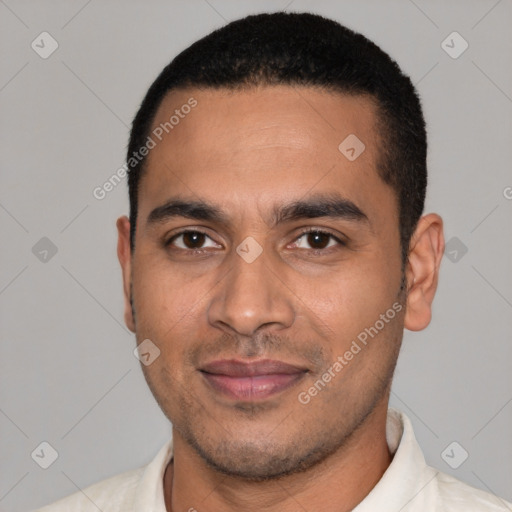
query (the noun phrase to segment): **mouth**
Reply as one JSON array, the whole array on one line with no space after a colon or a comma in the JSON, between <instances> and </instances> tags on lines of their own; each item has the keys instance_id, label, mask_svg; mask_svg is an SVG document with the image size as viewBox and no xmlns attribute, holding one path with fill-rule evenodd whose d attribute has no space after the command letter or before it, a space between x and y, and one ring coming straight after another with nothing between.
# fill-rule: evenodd
<instances>
[{"instance_id":1,"label":"mouth","mask_svg":"<svg viewBox=\"0 0 512 512\"><path fill-rule=\"evenodd\" d=\"M226 397L240 401L259 401L268 398L294 386L304 377L309 370L275 360L262 360L254 362L245 362L231 359L215 361L206 365L199 370L210 388Z\"/></svg>"}]
</instances>

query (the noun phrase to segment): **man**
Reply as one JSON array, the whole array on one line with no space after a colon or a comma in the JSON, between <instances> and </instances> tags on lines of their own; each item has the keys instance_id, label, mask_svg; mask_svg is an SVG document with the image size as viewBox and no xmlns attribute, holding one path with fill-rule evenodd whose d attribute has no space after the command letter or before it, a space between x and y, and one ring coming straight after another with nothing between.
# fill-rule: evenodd
<instances>
[{"instance_id":1,"label":"man","mask_svg":"<svg viewBox=\"0 0 512 512\"><path fill-rule=\"evenodd\" d=\"M426 133L420 103L411 82L382 50L362 36L315 14L276 14L252 16L232 23L193 44L170 63L151 86L134 120L128 152L130 216L118 219L118 252L123 274L126 324L136 334L146 379L158 403L173 425L173 438L147 467L111 478L46 508L42 511L286 511L510 511L510 504L427 466L406 416L388 408L390 388L404 330L422 330L429 324L444 246L441 218L435 214L422 215L426 185Z\"/></svg>"}]
</instances>

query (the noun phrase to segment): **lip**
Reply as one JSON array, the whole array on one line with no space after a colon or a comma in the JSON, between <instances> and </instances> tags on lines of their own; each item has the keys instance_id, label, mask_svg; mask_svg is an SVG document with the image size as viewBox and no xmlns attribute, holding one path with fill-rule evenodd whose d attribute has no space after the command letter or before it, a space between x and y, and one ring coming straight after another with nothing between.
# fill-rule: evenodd
<instances>
[{"instance_id":1,"label":"lip","mask_svg":"<svg viewBox=\"0 0 512 512\"><path fill-rule=\"evenodd\" d=\"M256 401L268 398L291 387L302 379L307 372L307 369L296 366L276 360L263 360L252 362L246 362L232 359L215 361L204 366L199 370L211 388L229 398L241 401Z\"/></svg>"}]
</instances>

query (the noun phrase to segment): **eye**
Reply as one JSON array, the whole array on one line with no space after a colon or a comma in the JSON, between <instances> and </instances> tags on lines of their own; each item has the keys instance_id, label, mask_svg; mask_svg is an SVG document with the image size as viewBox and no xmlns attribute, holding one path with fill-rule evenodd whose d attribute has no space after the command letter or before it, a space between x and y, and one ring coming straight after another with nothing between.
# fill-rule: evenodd
<instances>
[{"instance_id":1,"label":"eye","mask_svg":"<svg viewBox=\"0 0 512 512\"><path fill-rule=\"evenodd\" d=\"M302 235L297 238L293 244L295 248L314 250L324 250L339 245L345 246L347 244L329 232L314 229L303 232Z\"/></svg>"},{"instance_id":2,"label":"eye","mask_svg":"<svg viewBox=\"0 0 512 512\"><path fill-rule=\"evenodd\" d=\"M166 246L172 245L180 249L187 250L199 250L212 247L216 248L220 248L221 246L213 241L206 233L196 230L187 230L176 234L170 238L166 244Z\"/></svg>"}]
</instances>

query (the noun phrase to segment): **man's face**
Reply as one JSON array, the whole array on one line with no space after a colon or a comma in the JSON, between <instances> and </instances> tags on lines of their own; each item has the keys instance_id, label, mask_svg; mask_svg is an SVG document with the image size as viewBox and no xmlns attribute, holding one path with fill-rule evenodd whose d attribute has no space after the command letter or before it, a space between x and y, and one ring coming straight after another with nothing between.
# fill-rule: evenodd
<instances>
[{"instance_id":1,"label":"man's face","mask_svg":"<svg viewBox=\"0 0 512 512\"><path fill-rule=\"evenodd\" d=\"M401 269L397 202L393 190L378 177L376 165L379 148L376 134L374 105L367 98L323 92L315 89L278 86L239 91L189 89L170 93L159 108L153 128L168 121L171 115L192 97L198 102L149 153L146 173L140 183L135 248L131 264L137 342L149 339L160 349L160 356L143 368L152 392L175 428L175 433L211 465L228 474L260 479L307 468L333 453L376 407L385 403L403 332L403 311L399 313ZM362 146L337 149L351 133L364 143L366 149L353 161Z\"/></svg>"}]
</instances>

